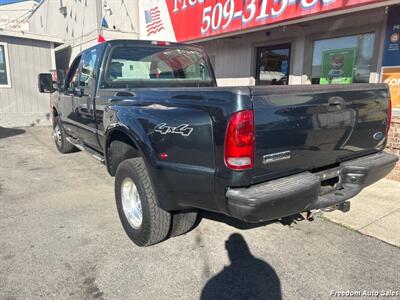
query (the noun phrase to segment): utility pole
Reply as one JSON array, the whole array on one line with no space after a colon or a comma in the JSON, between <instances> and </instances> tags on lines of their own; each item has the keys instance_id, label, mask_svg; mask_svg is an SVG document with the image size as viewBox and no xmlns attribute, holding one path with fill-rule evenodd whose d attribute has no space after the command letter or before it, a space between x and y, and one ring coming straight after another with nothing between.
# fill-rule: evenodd
<instances>
[{"instance_id":1,"label":"utility pole","mask_svg":"<svg viewBox=\"0 0 400 300\"><path fill-rule=\"evenodd\" d=\"M97 25L98 35L102 35L102 28L101 24L103 16L103 0L96 0L96 7Z\"/></svg>"}]
</instances>

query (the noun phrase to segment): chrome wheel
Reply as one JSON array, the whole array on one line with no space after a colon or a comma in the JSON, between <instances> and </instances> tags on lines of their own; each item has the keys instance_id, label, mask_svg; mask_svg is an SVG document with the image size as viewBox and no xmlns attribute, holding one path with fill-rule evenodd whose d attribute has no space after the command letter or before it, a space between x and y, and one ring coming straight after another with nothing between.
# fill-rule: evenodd
<instances>
[{"instance_id":1,"label":"chrome wheel","mask_svg":"<svg viewBox=\"0 0 400 300\"><path fill-rule=\"evenodd\" d=\"M129 222L132 227L136 229L139 229L142 223L143 218L142 211L142 207L140 197L136 186L134 182L129 178L125 178L122 183L121 187L121 191L122 205L125 216Z\"/></svg>"},{"instance_id":2,"label":"chrome wheel","mask_svg":"<svg viewBox=\"0 0 400 300\"><path fill-rule=\"evenodd\" d=\"M54 127L53 134L53 136L56 143L60 146L61 146L62 142L62 135L61 130L58 124Z\"/></svg>"}]
</instances>

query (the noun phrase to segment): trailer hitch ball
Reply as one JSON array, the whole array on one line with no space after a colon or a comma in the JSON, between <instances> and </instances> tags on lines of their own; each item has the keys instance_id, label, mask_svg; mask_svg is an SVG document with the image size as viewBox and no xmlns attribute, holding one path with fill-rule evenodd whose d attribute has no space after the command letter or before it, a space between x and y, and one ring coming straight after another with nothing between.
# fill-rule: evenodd
<instances>
[{"instance_id":1,"label":"trailer hitch ball","mask_svg":"<svg viewBox=\"0 0 400 300\"><path fill-rule=\"evenodd\" d=\"M314 220L314 216L313 212L309 211L305 211L300 213L301 217L305 220L312 221Z\"/></svg>"}]
</instances>

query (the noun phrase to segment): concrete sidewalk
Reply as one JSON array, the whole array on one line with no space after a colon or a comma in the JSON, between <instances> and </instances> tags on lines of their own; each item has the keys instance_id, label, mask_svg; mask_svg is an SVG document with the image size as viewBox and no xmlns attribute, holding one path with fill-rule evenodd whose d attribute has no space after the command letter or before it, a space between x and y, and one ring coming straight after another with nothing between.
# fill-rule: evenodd
<instances>
[{"instance_id":1,"label":"concrete sidewalk","mask_svg":"<svg viewBox=\"0 0 400 300\"><path fill-rule=\"evenodd\" d=\"M357 196L351 200L351 210L347 213L343 213L339 211L335 211L323 214L327 219L360 232L361 233L374 237L391 244L400 247L400 182L387 179L384 179L365 189Z\"/></svg>"}]
</instances>

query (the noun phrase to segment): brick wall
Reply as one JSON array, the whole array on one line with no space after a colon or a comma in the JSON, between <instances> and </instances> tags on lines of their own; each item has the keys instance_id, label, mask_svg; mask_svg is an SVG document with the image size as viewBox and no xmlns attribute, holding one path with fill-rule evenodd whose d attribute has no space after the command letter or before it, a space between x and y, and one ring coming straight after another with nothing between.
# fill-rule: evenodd
<instances>
[{"instance_id":1,"label":"brick wall","mask_svg":"<svg viewBox=\"0 0 400 300\"><path fill-rule=\"evenodd\" d=\"M387 152L395 154L400 157L400 116L393 116L392 118L390 131L389 132L389 137L386 150ZM400 163L399 161L394 169L387 177L389 179L400 181Z\"/></svg>"}]
</instances>

